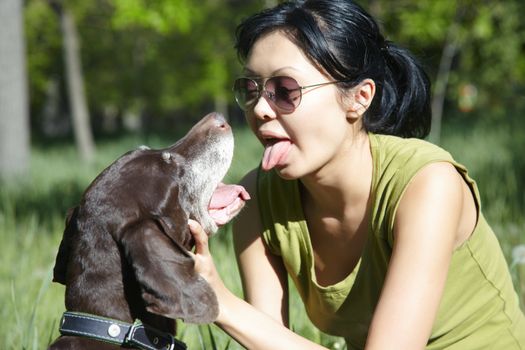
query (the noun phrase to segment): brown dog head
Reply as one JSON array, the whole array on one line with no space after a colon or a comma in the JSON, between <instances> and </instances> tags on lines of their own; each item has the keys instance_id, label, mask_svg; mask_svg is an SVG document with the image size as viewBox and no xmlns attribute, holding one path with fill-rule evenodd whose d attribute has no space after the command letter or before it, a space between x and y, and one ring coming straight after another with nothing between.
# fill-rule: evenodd
<instances>
[{"instance_id":1,"label":"brown dog head","mask_svg":"<svg viewBox=\"0 0 525 350\"><path fill-rule=\"evenodd\" d=\"M210 203L222 203L212 208L215 216L222 211L229 219L237 214L248 195L240 186L225 186L220 182L228 170L233 154L233 135L230 127L221 115L213 113L205 117L190 130L184 138L166 149L154 150L143 148L125 154L102 172L87 189L78 207L69 214L54 271L54 281L66 284L66 306L69 310L96 313L109 317L118 317L123 314L132 319L142 315L141 307L151 313L195 323L206 323L214 321L218 313L218 306L215 294L206 282L194 270L194 262L188 253L194 243L188 228L188 219L197 220L210 235L217 230L217 224L210 214ZM211 201L214 192L219 198Z\"/></svg>"}]
</instances>

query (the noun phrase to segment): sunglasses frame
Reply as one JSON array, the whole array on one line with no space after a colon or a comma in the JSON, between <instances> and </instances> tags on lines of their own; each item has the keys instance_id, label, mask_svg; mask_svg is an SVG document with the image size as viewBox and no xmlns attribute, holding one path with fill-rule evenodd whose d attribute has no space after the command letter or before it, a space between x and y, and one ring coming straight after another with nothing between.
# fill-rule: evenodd
<instances>
[{"instance_id":1,"label":"sunglasses frame","mask_svg":"<svg viewBox=\"0 0 525 350\"><path fill-rule=\"evenodd\" d=\"M264 95L269 102L281 112L286 114L293 113L299 106L302 100L303 90L305 89L346 82L341 80L314 84L303 86L299 85L296 79L292 77L279 75L266 78L242 77L236 78L232 89L236 101L239 107L244 111L256 105L260 99ZM277 78L284 78L293 80L297 84L297 88L293 89L289 89L289 91L299 91L299 100L297 104L292 103L294 107L293 109L289 110L278 105L276 101L275 92L268 91L266 88L267 83L272 79L276 79ZM238 97L237 91L235 87L238 81L243 79L247 79L253 82L257 88L257 97L250 103L241 104Z\"/></svg>"}]
</instances>

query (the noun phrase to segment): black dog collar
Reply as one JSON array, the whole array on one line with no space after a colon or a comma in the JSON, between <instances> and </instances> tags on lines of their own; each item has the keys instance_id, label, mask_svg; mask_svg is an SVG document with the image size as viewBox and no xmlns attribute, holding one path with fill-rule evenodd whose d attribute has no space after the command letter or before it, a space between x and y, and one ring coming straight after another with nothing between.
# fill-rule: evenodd
<instances>
[{"instance_id":1,"label":"black dog collar","mask_svg":"<svg viewBox=\"0 0 525 350\"><path fill-rule=\"evenodd\" d=\"M186 345L174 338L171 334L165 333L143 324L138 320L131 324L116 320L84 313L72 312L66 311L63 315L60 327L60 334L65 335L81 336L118 345L124 345L147 350L187 350Z\"/></svg>"}]
</instances>

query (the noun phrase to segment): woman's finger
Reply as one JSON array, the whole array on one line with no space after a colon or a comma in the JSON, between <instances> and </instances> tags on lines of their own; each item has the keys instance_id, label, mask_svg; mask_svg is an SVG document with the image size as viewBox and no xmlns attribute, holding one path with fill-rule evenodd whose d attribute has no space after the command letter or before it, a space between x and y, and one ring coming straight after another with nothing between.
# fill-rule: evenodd
<instances>
[{"instance_id":1,"label":"woman's finger","mask_svg":"<svg viewBox=\"0 0 525 350\"><path fill-rule=\"evenodd\" d=\"M195 242L195 254L209 255L208 236L200 224L196 220L189 219L188 224L190 231L194 238Z\"/></svg>"},{"instance_id":2,"label":"woman's finger","mask_svg":"<svg viewBox=\"0 0 525 350\"><path fill-rule=\"evenodd\" d=\"M208 282L212 286L217 283L221 284L220 278L217 273L212 257L209 251L208 240L208 236L200 224L196 221L190 219L188 222L188 226L192 235L193 235L195 242L195 253L189 252L190 256L194 259L195 265L195 271Z\"/></svg>"}]
</instances>

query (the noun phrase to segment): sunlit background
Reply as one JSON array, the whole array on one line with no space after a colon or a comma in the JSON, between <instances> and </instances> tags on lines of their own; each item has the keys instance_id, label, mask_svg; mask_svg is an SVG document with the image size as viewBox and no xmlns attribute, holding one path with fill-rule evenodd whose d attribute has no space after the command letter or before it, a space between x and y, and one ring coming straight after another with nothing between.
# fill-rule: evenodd
<instances>
[{"instance_id":1,"label":"sunlit background","mask_svg":"<svg viewBox=\"0 0 525 350\"><path fill-rule=\"evenodd\" d=\"M242 114L235 105L231 93L231 83L241 69L233 45L235 28L241 19L278 1L220 0L0 0L0 206L0 318L0 349L43 349L58 335L57 324L62 314L64 288L51 282L51 273L67 209L76 205L84 189L99 172L122 153L143 144L153 147L164 147L176 141L196 121L210 111L218 111L227 115L234 128L237 148L228 181L235 183L246 171L258 165L261 149L244 124ZM449 150L457 160L465 164L480 187L483 211L498 235L523 307L525 302L525 23L522 19L525 8L524 0L489 1L481 0L372 0L359 2L378 19L388 39L408 48L421 60L433 82L433 128L429 140ZM241 347L214 326L180 325L178 335L192 349L236 349ZM212 241L212 249L221 273L229 287L238 295L242 294L236 264L233 257L230 230L227 226ZM344 349L344 341L324 335L311 326L296 295L292 294L292 328L301 334L334 349Z\"/></svg>"}]
</instances>

